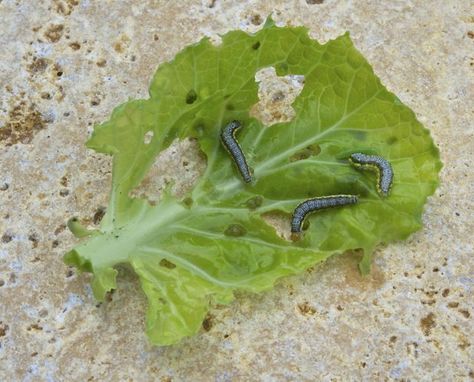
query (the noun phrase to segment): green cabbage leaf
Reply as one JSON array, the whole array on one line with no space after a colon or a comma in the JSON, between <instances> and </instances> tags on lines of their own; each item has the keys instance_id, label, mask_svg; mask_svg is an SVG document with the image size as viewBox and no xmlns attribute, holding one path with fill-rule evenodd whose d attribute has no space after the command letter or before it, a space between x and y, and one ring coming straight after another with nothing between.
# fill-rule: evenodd
<instances>
[{"instance_id":1,"label":"green cabbage leaf","mask_svg":"<svg viewBox=\"0 0 474 382\"><path fill-rule=\"evenodd\" d=\"M98 230L88 232L71 223L71 230L86 239L65 255L66 263L93 274L92 289L97 300L103 300L106 293L116 287L117 264L129 264L137 274L148 301L146 328L151 343L168 346L198 332L211 303L226 304L233 300L234 291L260 292L271 288L279 278L301 272L333 255L360 248L365 253L359 267L363 273L368 273L374 248L379 244L404 239L422 226L421 217L426 198L436 190L441 164L438 151L427 130L417 120L413 112L383 86L364 57L355 49L348 33L322 45L310 38L305 27L277 27L270 18L261 30L251 35L239 30L224 34L221 45L215 46L206 38L178 53L173 61L160 65L151 83L149 99L129 101L117 107L108 121L96 127L87 144L90 149L113 156L112 188L106 213ZM155 206L130 194L146 175L157 156L175 140L189 138L196 139L207 161L207 169L184 199L166 192ZM250 110L258 101L258 84L255 80L256 71L273 66L278 76L304 75L304 87L292 105L296 115L291 121L264 127L262 122L250 116ZM275 212L286 217L289 229L291 214L297 204L308 198L336 194L358 194L361 200L357 205L317 212L308 218L309 225L300 241L285 240L265 219L266 214ZM395 175L390 197L381 199L376 193L376 174L355 170L346 159L352 152L379 154L391 162ZM219 139L220 129L231 120L240 120L244 126L238 134L238 140L253 171L255 182L245 185ZM147 132L154 132L150 143L144 139Z\"/></svg>"}]
</instances>

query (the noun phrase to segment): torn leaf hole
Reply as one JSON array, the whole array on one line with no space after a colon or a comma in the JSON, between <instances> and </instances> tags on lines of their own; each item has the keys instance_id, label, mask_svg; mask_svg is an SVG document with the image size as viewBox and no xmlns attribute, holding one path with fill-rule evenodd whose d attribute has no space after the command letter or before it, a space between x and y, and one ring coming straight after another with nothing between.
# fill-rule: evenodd
<instances>
[{"instance_id":1,"label":"torn leaf hole","mask_svg":"<svg viewBox=\"0 0 474 382\"><path fill-rule=\"evenodd\" d=\"M301 92L304 86L304 76L300 75L294 75L278 76L274 67L268 67L256 72L255 79L259 86L258 92L259 102L254 105L251 109L250 115L260 120L265 126L269 126L278 123L290 122L295 117L296 113L292 106L296 98Z\"/></svg>"},{"instance_id":2,"label":"torn leaf hole","mask_svg":"<svg viewBox=\"0 0 474 382\"><path fill-rule=\"evenodd\" d=\"M147 145L152 141L154 134L154 132L152 131L147 131L145 135L144 136L144 144Z\"/></svg>"}]
</instances>

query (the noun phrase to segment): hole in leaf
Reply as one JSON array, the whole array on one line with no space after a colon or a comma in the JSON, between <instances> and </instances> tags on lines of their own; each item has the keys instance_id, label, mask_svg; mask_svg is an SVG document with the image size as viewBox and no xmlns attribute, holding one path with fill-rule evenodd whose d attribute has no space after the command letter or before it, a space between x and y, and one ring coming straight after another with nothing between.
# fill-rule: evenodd
<instances>
[{"instance_id":1,"label":"hole in leaf","mask_svg":"<svg viewBox=\"0 0 474 382\"><path fill-rule=\"evenodd\" d=\"M175 196L180 199L185 198L194 185L197 180L204 172L206 165L206 156L201 152L198 141L191 139L186 139L181 141L176 140L165 150L155 157L154 161L147 173L138 186L133 189L128 195L133 198L144 198L152 205L156 204L161 198L162 192L167 188ZM188 166L183 166L184 161L188 163Z\"/></svg>"},{"instance_id":2,"label":"hole in leaf","mask_svg":"<svg viewBox=\"0 0 474 382\"><path fill-rule=\"evenodd\" d=\"M193 128L195 132L198 137L202 137L204 135L205 131L205 125L203 123L199 122L193 126Z\"/></svg>"},{"instance_id":3,"label":"hole in leaf","mask_svg":"<svg viewBox=\"0 0 474 382\"><path fill-rule=\"evenodd\" d=\"M296 97L300 94L304 86L304 76L300 75L295 75L277 76L276 72L274 67L269 67L261 70L256 73L255 78L259 85L258 95L260 101L252 107L250 114L261 121L264 125L268 126L276 123L287 122L291 121L295 115L295 111L291 105L295 101Z\"/></svg>"},{"instance_id":4,"label":"hole in leaf","mask_svg":"<svg viewBox=\"0 0 474 382\"><path fill-rule=\"evenodd\" d=\"M144 144L148 145L151 141L154 135L154 132L152 131L148 131L144 136Z\"/></svg>"},{"instance_id":5,"label":"hole in leaf","mask_svg":"<svg viewBox=\"0 0 474 382\"><path fill-rule=\"evenodd\" d=\"M166 259L162 259L159 263L160 266L170 269L174 269L176 266L175 264Z\"/></svg>"},{"instance_id":6,"label":"hole in leaf","mask_svg":"<svg viewBox=\"0 0 474 382\"><path fill-rule=\"evenodd\" d=\"M192 89L187 93L186 98L186 103L188 104L192 104L196 101L197 97L197 94L194 89Z\"/></svg>"}]
</instances>

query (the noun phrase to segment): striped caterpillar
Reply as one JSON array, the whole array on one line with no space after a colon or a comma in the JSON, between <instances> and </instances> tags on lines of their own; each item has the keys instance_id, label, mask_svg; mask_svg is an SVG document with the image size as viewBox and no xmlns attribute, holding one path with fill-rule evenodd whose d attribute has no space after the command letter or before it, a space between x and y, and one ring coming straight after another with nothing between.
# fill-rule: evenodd
<instances>
[{"instance_id":1,"label":"striped caterpillar","mask_svg":"<svg viewBox=\"0 0 474 382\"><path fill-rule=\"evenodd\" d=\"M298 234L302 232L302 228L303 222L307 214L318 210L354 204L358 203L358 197L355 195L333 195L331 196L327 196L319 197L307 200L299 204L294 211L291 223L291 232L294 234Z\"/></svg>"},{"instance_id":2,"label":"striped caterpillar","mask_svg":"<svg viewBox=\"0 0 474 382\"><path fill-rule=\"evenodd\" d=\"M249 183L253 180L250 171L244 155L241 148L236 139L235 135L237 130L241 128L241 124L238 120L234 120L225 126L222 130L220 135L222 143L227 150L231 156L239 171L245 183Z\"/></svg>"},{"instance_id":3,"label":"striped caterpillar","mask_svg":"<svg viewBox=\"0 0 474 382\"><path fill-rule=\"evenodd\" d=\"M361 153L352 153L349 158L350 163L355 167L363 170L367 169L369 170L376 171L377 175L377 192L383 197L387 197L390 191L393 181L394 174L390 163L382 157L374 155L369 155Z\"/></svg>"}]
</instances>

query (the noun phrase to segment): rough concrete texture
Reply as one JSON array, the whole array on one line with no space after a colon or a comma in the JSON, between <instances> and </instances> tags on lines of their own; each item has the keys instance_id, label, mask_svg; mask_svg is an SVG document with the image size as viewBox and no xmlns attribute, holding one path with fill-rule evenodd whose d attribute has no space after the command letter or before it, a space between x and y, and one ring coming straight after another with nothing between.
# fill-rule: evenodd
<instances>
[{"instance_id":1,"label":"rough concrete texture","mask_svg":"<svg viewBox=\"0 0 474 382\"><path fill-rule=\"evenodd\" d=\"M461 381L474 379L473 308L474 271L473 244L474 147L472 119L474 22L472 2L464 0L397 0L387 1L351 0L238 1L222 0L183 1L0 0L0 168L0 381L299 381L394 380ZM206 35L214 38L230 29L256 30L270 12L278 24L307 25L313 37L323 42L349 30L358 49L365 55L387 87L412 109L432 133L444 161L441 186L428 203L424 215L425 227L405 242L392 244L377 250L373 274L367 278L359 277L354 256L340 256L299 276L281 281L273 291L258 296L240 295L231 306L213 308L199 335L174 346L158 348L149 345L144 333L145 300L134 275L127 269L120 269L119 289L101 306L92 299L88 275L78 275L62 263L62 254L78 242L64 227L68 218L75 215L94 226L106 203L110 181L110 158L88 151L83 145L93 125L106 119L116 105L130 98L146 97L148 84L158 64L170 59L185 46ZM188 179L179 147L170 150L163 164L183 164L176 176Z\"/></svg>"}]
</instances>

